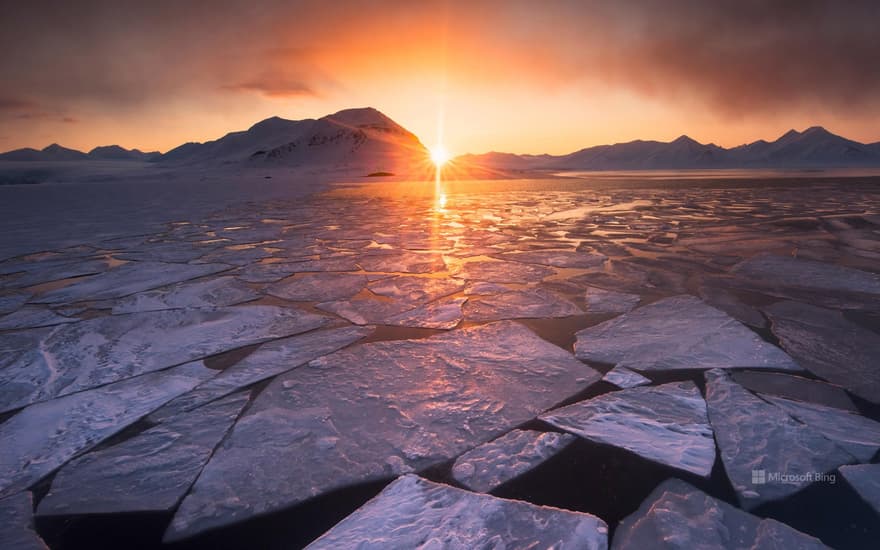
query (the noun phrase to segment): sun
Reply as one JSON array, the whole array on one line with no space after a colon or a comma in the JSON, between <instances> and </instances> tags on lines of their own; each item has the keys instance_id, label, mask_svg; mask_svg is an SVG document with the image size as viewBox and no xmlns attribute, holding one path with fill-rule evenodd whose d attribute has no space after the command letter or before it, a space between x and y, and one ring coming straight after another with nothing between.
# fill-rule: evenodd
<instances>
[{"instance_id":1,"label":"sun","mask_svg":"<svg viewBox=\"0 0 880 550\"><path fill-rule=\"evenodd\" d=\"M435 166L440 167L450 160L450 156L448 152L444 146L438 144L430 149L430 157Z\"/></svg>"}]
</instances>

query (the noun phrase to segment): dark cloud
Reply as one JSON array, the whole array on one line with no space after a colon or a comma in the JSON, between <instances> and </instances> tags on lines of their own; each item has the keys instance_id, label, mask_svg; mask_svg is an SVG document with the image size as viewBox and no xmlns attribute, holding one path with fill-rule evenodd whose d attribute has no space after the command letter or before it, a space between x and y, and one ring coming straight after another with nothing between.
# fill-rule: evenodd
<instances>
[{"instance_id":1,"label":"dark cloud","mask_svg":"<svg viewBox=\"0 0 880 550\"><path fill-rule=\"evenodd\" d=\"M25 3L0 3L0 78L12 98L0 99L0 111L31 108L14 102L56 105L61 110L82 103L99 104L108 109L220 91L230 94L253 93L271 97L319 96L338 89L362 66L369 66L377 79L410 74L421 61L460 76L465 85L501 84L527 87L560 85L611 86L674 101L699 101L727 115L810 108L853 114L880 111L880 1L758 0L708 2L703 0L563 1L537 3L530 1L345 1L335 2L263 0L169 1L85 1L64 3L35 0Z\"/></svg>"}]
</instances>

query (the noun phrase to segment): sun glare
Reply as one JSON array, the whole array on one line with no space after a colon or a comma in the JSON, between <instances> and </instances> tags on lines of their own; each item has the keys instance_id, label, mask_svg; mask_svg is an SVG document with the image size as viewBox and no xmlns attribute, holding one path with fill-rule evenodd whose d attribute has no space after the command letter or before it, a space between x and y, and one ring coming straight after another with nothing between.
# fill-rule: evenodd
<instances>
[{"instance_id":1,"label":"sun glare","mask_svg":"<svg viewBox=\"0 0 880 550\"><path fill-rule=\"evenodd\" d=\"M450 158L449 154L443 145L438 144L430 149L430 157L435 166L439 167L445 164Z\"/></svg>"}]
</instances>

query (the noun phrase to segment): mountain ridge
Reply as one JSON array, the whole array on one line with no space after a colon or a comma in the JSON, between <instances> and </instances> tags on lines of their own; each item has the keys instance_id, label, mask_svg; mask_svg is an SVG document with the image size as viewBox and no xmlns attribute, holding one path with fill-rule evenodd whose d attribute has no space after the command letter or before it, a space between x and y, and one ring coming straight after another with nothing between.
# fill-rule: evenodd
<instances>
[{"instance_id":1,"label":"mountain ridge","mask_svg":"<svg viewBox=\"0 0 880 550\"><path fill-rule=\"evenodd\" d=\"M117 145L96 147L87 153L52 144L43 149L23 148L0 154L0 161L38 161L131 160L155 162L170 166L238 163L248 166L267 164L297 167L309 165L318 168L359 167L370 170L393 171L417 157L421 160L428 152L416 136L375 108L365 107L344 110L316 119L291 120L276 116L259 121L245 130L230 132L214 140L184 143L164 153L126 149ZM669 142L641 139L612 144L591 146L563 155L537 154L518 154L495 151L479 154L460 155L454 160L464 166L497 170L525 171L532 170L616 170L714 168L792 168L880 166L880 141L864 144L839 136L820 126L812 126L802 131L789 130L773 141L759 140L726 149L713 143L703 144L684 134Z\"/></svg>"}]
</instances>

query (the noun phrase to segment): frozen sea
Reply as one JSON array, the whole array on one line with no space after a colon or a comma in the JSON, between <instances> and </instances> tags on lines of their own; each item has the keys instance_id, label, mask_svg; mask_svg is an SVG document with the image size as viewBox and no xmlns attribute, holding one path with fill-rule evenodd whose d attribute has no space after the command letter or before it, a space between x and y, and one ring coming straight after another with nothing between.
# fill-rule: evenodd
<instances>
[{"instance_id":1,"label":"frozen sea","mask_svg":"<svg viewBox=\"0 0 880 550\"><path fill-rule=\"evenodd\" d=\"M220 171L175 173L92 182L0 186L0 548L475 548L479 547L642 548L664 543L673 548L871 548L879 538L880 434L880 175L862 172L678 172L574 173L510 180L435 182L383 181Z\"/></svg>"}]
</instances>

